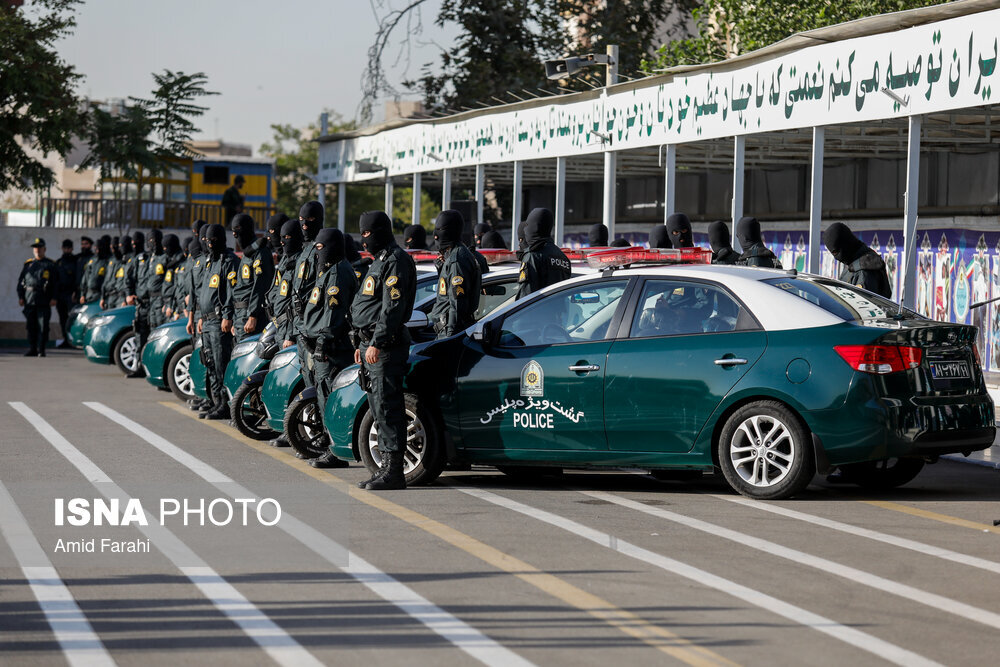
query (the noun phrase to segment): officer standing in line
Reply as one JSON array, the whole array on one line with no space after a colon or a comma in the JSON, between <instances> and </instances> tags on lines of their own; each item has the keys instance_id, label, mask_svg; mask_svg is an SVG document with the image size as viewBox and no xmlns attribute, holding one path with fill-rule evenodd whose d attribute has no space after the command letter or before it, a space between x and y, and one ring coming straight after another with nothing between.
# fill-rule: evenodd
<instances>
[{"instance_id":1,"label":"officer standing in line","mask_svg":"<svg viewBox=\"0 0 1000 667\"><path fill-rule=\"evenodd\" d=\"M66 238L62 243L62 254L56 262L59 273L59 288L56 307L60 325L60 329L63 340L57 347L61 349L71 349L72 346L68 339L68 328L69 310L78 297L77 266L77 259L73 251L73 241Z\"/></svg>"},{"instance_id":2,"label":"officer standing in line","mask_svg":"<svg viewBox=\"0 0 1000 667\"><path fill-rule=\"evenodd\" d=\"M161 303L161 310L163 317L163 321L170 321L176 318L176 314L180 312L181 308L179 304L182 279L186 257L181 248L180 241L176 234L167 234L163 240L163 263L165 270L163 277Z\"/></svg>"},{"instance_id":3,"label":"officer standing in line","mask_svg":"<svg viewBox=\"0 0 1000 667\"><path fill-rule=\"evenodd\" d=\"M771 250L767 248L762 239L760 224L755 217L745 216L737 222L736 234L744 251L739 259L739 263L747 266L767 268L781 268L780 262Z\"/></svg>"},{"instance_id":4,"label":"officer standing in line","mask_svg":"<svg viewBox=\"0 0 1000 667\"><path fill-rule=\"evenodd\" d=\"M602 223L596 223L589 228L588 239L589 247L608 247L609 232L607 226Z\"/></svg>"},{"instance_id":5,"label":"officer standing in line","mask_svg":"<svg viewBox=\"0 0 1000 667\"><path fill-rule=\"evenodd\" d=\"M396 244L388 215L380 211L362 213L360 227L364 246L373 256L374 260L351 307L352 341L359 345L354 357L368 379L368 397L378 429L378 436L382 465L378 472L359 486L370 490L406 489L403 458L407 441L407 425L403 389L403 384L411 339L405 325L412 311L416 290L416 267L411 257Z\"/></svg>"},{"instance_id":6,"label":"officer standing in line","mask_svg":"<svg viewBox=\"0 0 1000 667\"><path fill-rule=\"evenodd\" d=\"M474 236L475 247L480 249L484 247L482 243L483 237L486 233L492 231L492 226L487 223L480 222L475 225L473 234Z\"/></svg>"},{"instance_id":7,"label":"officer standing in line","mask_svg":"<svg viewBox=\"0 0 1000 667\"><path fill-rule=\"evenodd\" d=\"M80 242L80 253L77 254L77 275L76 284L78 287L82 279L83 272L90 259L94 258L93 241L89 236L82 236Z\"/></svg>"},{"instance_id":8,"label":"officer standing in line","mask_svg":"<svg viewBox=\"0 0 1000 667\"><path fill-rule=\"evenodd\" d=\"M115 291L115 276L119 267L121 266L122 256L119 241L119 237L115 236L111 242L111 256L108 260L105 275L105 279L101 289L100 303L99 304L102 309L108 309L113 307Z\"/></svg>"},{"instance_id":9,"label":"officer standing in line","mask_svg":"<svg viewBox=\"0 0 1000 667\"><path fill-rule=\"evenodd\" d=\"M824 233L824 243L835 259L843 264L844 268L839 278L840 280L880 295L888 299L892 297L892 289L889 281L885 263L880 255L855 236L845 224L837 222L830 225Z\"/></svg>"},{"instance_id":10,"label":"officer standing in line","mask_svg":"<svg viewBox=\"0 0 1000 667\"><path fill-rule=\"evenodd\" d=\"M405 248L412 250L428 250L428 245L426 239L426 231L422 225L413 224L406 227L403 235Z\"/></svg>"},{"instance_id":11,"label":"officer standing in line","mask_svg":"<svg viewBox=\"0 0 1000 667\"><path fill-rule=\"evenodd\" d=\"M147 241L147 250L149 257L149 264L146 272L147 288L149 296L149 308L147 318L150 331L167 321L164 310L164 296L163 292L167 272L169 269L162 231L158 229L153 229Z\"/></svg>"},{"instance_id":12,"label":"officer standing in line","mask_svg":"<svg viewBox=\"0 0 1000 667\"><path fill-rule=\"evenodd\" d=\"M268 237L256 238L253 218L247 214L239 214L232 221L233 234L239 244L243 254L239 264L237 283L233 290L235 313L234 334L237 344L248 336L262 332L266 324L267 316L265 307L267 292L273 281L274 273L274 263Z\"/></svg>"},{"instance_id":13,"label":"officer standing in line","mask_svg":"<svg viewBox=\"0 0 1000 667\"><path fill-rule=\"evenodd\" d=\"M671 243L674 248L685 248L694 247L692 226L688 217L683 213L674 213L668 217L665 225Z\"/></svg>"},{"instance_id":14,"label":"officer standing in line","mask_svg":"<svg viewBox=\"0 0 1000 667\"><path fill-rule=\"evenodd\" d=\"M481 275L490 272L489 264L485 256L478 251L476 244L474 241L465 246L470 252L473 259L477 264L480 270ZM464 220L459 212L459 216L463 221L463 230L464 228Z\"/></svg>"},{"instance_id":15,"label":"officer standing in line","mask_svg":"<svg viewBox=\"0 0 1000 667\"><path fill-rule=\"evenodd\" d=\"M36 237L31 245L33 252L33 258L26 260L23 266L18 280L17 289L19 304L25 317L29 350L25 355L31 357L40 356L45 357L48 338L51 309L55 305L59 289L59 275L57 265L46 257L46 248L44 239Z\"/></svg>"},{"instance_id":16,"label":"officer standing in line","mask_svg":"<svg viewBox=\"0 0 1000 667\"><path fill-rule=\"evenodd\" d=\"M522 264L518 282L520 283L516 296L519 299L543 288L571 277L571 265L565 255L553 242L551 236L554 218L550 210L537 207L530 212L524 224L524 238L527 248L522 258Z\"/></svg>"},{"instance_id":17,"label":"officer standing in line","mask_svg":"<svg viewBox=\"0 0 1000 667\"><path fill-rule=\"evenodd\" d=\"M654 249L670 249L674 247L669 237L669 233L665 225L657 224L651 230L649 234L649 248Z\"/></svg>"},{"instance_id":18,"label":"officer standing in line","mask_svg":"<svg viewBox=\"0 0 1000 667\"><path fill-rule=\"evenodd\" d=\"M265 226L266 230L266 234L271 251L277 255L277 259L280 260L283 252L281 230L284 224L289 220L288 216L283 213L275 213L268 218Z\"/></svg>"},{"instance_id":19,"label":"officer standing in line","mask_svg":"<svg viewBox=\"0 0 1000 667\"><path fill-rule=\"evenodd\" d=\"M126 304L135 306L134 313L133 327L136 335L141 363L141 353L150 332L150 285L149 274L153 266L153 255L145 250L146 242L144 233L136 230L132 235L132 243L135 253L125 272L125 284ZM144 373L140 362L136 369L127 377L142 377Z\"/></svg>"},{"instance_id":20,"label":"officer standing in line","mask_svg":"<svg viewBox=\"0 0 1000 667\"><path fill-rule=\"evenodd\" d=\"M492 230L485 233L482 238L482 249L507 249L507 245L504 241L502 235L496 231Z\"/></svg>"},{"instance_id":21,"label":"officer standing in line","mask_svg":"<svg viewBox=\"0 0 1000 667\"><path fill-rule=\"evenodd\" d=\"M360 253L358 244L353 239L350 234L344 234L345 244L345 257L351 265L360 284L367 273L368 269L372 262L371 259L363 257Z\"/></svg>"},{"instance_id":22,"label":"officer standing in line","mask_svg":"<svg viewBox=\"0 0 1000 667\"><path fill-rule=\"evenodd\" d=\"M710 245L713 253L712 260L712 264L727 265L731 265L736 264L739 259L739 254L732 247L729 229L725 222L721 221L715 221L709 225L708 232Z\"/></svg>"},{"instance_id":23,"label":"officer standing in line","mask_svg":"<svg viewBox=\"0 0 1000 667\"><path fill-rule=\"evenodd\" d=\"M187 311L188 322L185 331L192 336L192 348L197 350L196 341L202 339L201 331L197 328L197 323L201 318L201 310L198 303L198 295L201 285L204 266L208 259L206 234L208 230L207 224L200 227L199 234L189 246L191 263L186 271ZM190 409L198 411L211 409L213 402L209 391L208 398L202 399L196 396L188 400L187 404ZM208 374L206 370L206 380Z\"/></svg>"},{"instance_id":24,"label":"officer standing in line","mask_svg":"<svg viewBox=\"0 0 1000 667\"><path fill-rule=\"evenodd\" d=\"M282 247L282 253L275 271L274 279L268 294L268 305L275 328L275 339L283 349L295 345L295 315L292 303L292 284L297 264L302 248L302 229L298 220L287 220L282 226L280 231ZM283 433L268 443L274 447L289 447L290 444Z\"/></svg>"},{"instance_id":25,"label":"officer standing in line","mask_svg":"<svg viewBox=\"0 0 1000 667\"><path fill-rule=\"evenodd\" d=\"M358 289L357 279L353 269L344 257L344 236L337 228L323 228L318 234L315 242L317 275L316 283L304 307L304 328L300 339L307 349L309 363L302 369L303 375L310 375L310 381L316 388L319 413L323 416L329 392L329 383L336 374L352 363L354 349L350 342L348 317L351 304ZM309 462L315 468L345 468L349 464L329 453Z\"/></svg>"},{"instance_id":26,"label":"officer standing in line","mask_svg":"<svg viewBox=\"0 0 1000 667\"><path fill-rule=\"evenodd\" d=\"M197 330L202 334L202 353L205 357L208 376L206 385L214 407L199 413L199 417L210 419L229 419L230 412L224 384L224 374L231 356L234 312L233 289L236 285L238 260L226 245L226 230L221 224L208 225L206 235L209 247L209 256L204 265L197 300L201 312Z\"/></svg>"},{"instance_id":27,"label":"officer standing in line","mask_svg":"<svg viewBox=\"0 0 1000 667\"><path fill-rule=\"evenodd\" d=\"M111 236L103 235L97 240L97 254L87 260L81 280L80 287L80 296L79 303L84 304L101 300L105 281L108 275L109 264L112 260L111 245Z\"/></svg>"},{"instance_id":28,"label":"officer standing in line","mask_svg":"<svg viewBox=\"0 0 1000 667\"><path fill-rule=\"evenodd\" d=\"M526 221L522 221L517 226L516 232L518 241L518 249L516 252L518 261L523 261L523 257L529 247L525 236L526 225L527 225Z\"/></svg>"},{"instance_id":29,"label":"officer standing in line","mask_svg":"<svg viewBox=\"0 0 1000 667\"><path fill-rule=\"evenodd\" d=\"M460 242L465 223L460 212L451 209L440 212L435 222L434 237L443 261L440 268L436 299L430 318L438 339L449 337L473 324L475 313L479 306L481 287L481 271L470 250Z\"/></svg>"},{"instance_id":30,"label":"officer standing in line","mask_svg":"<svg viewBox=\"0 0 1000 667\"><path fill-rule=\"evenodd\" d=\"M302 369L306 367L308 356L304 349L304 345L298 340L304 325L302 317L305 303L312 291L316 281L315 252L315 241L317 233L323 228L324 216L324 208L318 201L310 201L303 205L300 210L299 217L304 243L303 249L299 257L292 285L292 300L295 316L295 324L296 340L299 344L297 350ZM306 386L310 386L308 377L304 376Z\"/></svg>"},{"instance_id":31,"label":"officer standing in line","mask_svg":"<svg viewBox=\"0 0 1000 667\"><path fill-rule=\"evenodd\" d=\"M113 301L106 306L108 308L116 308L124 305L127 295L126 278L127 274L131 267L134 256L134 251L132 239L129 235L125 235L120 238L119 242L120 254L121 256L113 276Z\"/></svg>"}]
</instances>

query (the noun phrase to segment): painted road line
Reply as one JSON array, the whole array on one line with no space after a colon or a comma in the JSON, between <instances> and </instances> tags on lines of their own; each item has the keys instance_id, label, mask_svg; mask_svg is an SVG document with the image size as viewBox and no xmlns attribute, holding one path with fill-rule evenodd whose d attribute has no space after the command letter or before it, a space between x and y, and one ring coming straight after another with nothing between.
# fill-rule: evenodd
<instances>
[{"instance_id":1,"label":"painted road line","mask_svg":"<svg viewBox=\"0 0 1000 667\"><path fill-rule=\"evenodd\" d=\"M98 667L116 664L110 655L35 537L23 515L6 487L0 481L0 531L13 552L14 556L68 663L74 667Z\"/></svg>"},{"instance_id":2,"label":"painted road line","mask_svg":"<svg viewBox=\"0 0 1000 667\"><path fill-rule=\"evenodd\" d=\"M714 524L604 492L585 491L577 490L583 495L621 506L685 526L738 544L846 579L850 582L894 595L1000 630L1000 615L977 607L907 585L846 565Z\"/></svg>"},{"instance_id":3,"label":"painted road line","mask_svg":"<svg viewBox=\"0 0 1000 667\"><path fill-rule=\"evenodd\" d=\"M556 514L483 490L453 486L457 491L549 524L605 547L700 584L720 591L796 623L810 628L896 664L910 667L935 665L939 664L913 652L856 629L844 625L751 588L646 549Z\"/></svg>"},{"instance_id":4,"label":"painted road line","mask_svg":"<svg viewBox=\"0 0 1000 667\"><path fill-rule=\"evenodd\" d=\"M328 471L314 469L305 462L267 445L250 439L217 421L199 423L213 428L247 446L349 495L354 499L387 513L408 524L425 531L491 566L515 576L534 587L602 621L682 662L691 665L734 665L738 664L706 648L699 646L616 605L442 523L386 499L382 496L361 490ZM160 402L166 407L192 418L193 414L175 403Z\"/></svg>"},{"instance_id":5,"label":"painted road line","mask_svg":"<svg viewBox=\"0 0 1000 667\"><path fill-rule=\"evenodd\" d=\"M485 664L499 666L532 664L455 616L447 612L354 553L346 550L334 540L287 513L283 513L277 526L322 558L363 584L381 598L394 605L467 654ZM84 402L85 405L123 427L226 493L236 492L245 497L259 497L215 468L188 453L122 414L98 402ZM330 554L348 553L348 565L344 566Z\"/></svg>"},{"instance_id":6,"label":"painted road line","mask_svg":"<svg viewBox=\"0 0 1000 667\"><path fill-rule=\"evenodd\" d=\"M821 517L740 496L730 496L710 494L711 497L808 523L887 544L960 564L1000 574L1000 563L908 539L899 537Z\"/></svg>"},{"instance_id":7,"label":"painted road line","mask_svg":"<svg viewBox=\"0 0 1000 667\"><path fill-rule=\"evenodd\" d=\"M278 664L290 667L307 666L321 667L322 663L318 660L218 574L170 530L158 524L154 517L147 515L148 526L136 526L199 590L221 612L242 630L244 634L258 645ZM92 482L97 490L110 499L116 498L124 505L131 497L91 460L24 403L11 401L10 406L20 413L50 444ZM180 566L180 562L195 563L195 566Z\"/></svg>"},{"instance_id":8,"label":"painted road line","mask_svg":"<svg viewBox=\"0 0 1000 667\"><path fill-rule=\"evenodd\" d=\"M885 509L961 527L974 529L983 532L991 532L1000 535L1000 527L989 525L917 508L889 501L858 501L867 504Z\"/></svg>"}]
</instances>

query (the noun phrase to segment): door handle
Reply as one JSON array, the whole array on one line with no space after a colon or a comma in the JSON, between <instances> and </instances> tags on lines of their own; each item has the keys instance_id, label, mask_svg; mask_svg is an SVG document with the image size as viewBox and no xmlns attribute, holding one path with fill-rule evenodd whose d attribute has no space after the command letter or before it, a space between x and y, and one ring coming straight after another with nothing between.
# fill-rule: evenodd
<instances>
[{"instance_id":1,"label":"door handle","mask_svg":"<svg viewBox=\"0 0 1000 667\"><path fill-rule=\"evenodd\" d=\"M589 372L601 370L599 365L587 364L589 365L573 365L568 367L568 370L575 372Z\"/></svg>"},{"instance_id":2,"label":"door handle","mask_svg":"<svg viewBox=\"0 0 1000 667\"><path fill-rule=\"evenodd\" d=\"M722 358L714 360L714 364L718 366L727 366L744 365L748 363L748 359L738 358Z\"/></svg>"}]
</instances>

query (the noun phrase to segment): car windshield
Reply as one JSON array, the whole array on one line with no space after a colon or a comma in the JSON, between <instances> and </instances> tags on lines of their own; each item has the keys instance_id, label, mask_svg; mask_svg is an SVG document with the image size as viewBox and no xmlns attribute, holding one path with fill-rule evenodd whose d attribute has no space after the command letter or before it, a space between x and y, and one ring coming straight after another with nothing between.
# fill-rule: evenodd
<instances>
[{"instance_id":1,"label":"car windshield","mask_svg":"<svg viewBox=\"0 0 1000 667\"><path fill-rule=\"evenodd\" d=\"M806 278L786 276L779 278L772 278L761 281L812 303L846 321L859 321L871 319L881 319L894 316L900 309L899 305L889 300L846 283L825 279ZM902 313L908 318L922 318L916 312L902 307Z\"/></svg>"}]
</instances>

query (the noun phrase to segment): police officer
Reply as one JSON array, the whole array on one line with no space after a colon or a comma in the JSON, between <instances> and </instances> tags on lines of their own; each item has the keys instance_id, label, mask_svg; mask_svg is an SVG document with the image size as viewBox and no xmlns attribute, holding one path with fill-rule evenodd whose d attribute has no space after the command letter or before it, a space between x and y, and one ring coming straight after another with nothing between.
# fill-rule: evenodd
<instances>
[{"instance_id":1,"label":"police officer","mask_svg":"<svg viewBox=\"0 0 1000 667\"><path fill-rule=\"evenodd\" d=\"M379 446L383 462L380 471L358 486L371 490L402 489L406 487L403 458L407 440L407 422L404 403L403 384L411 339L405 325L411 314L416 292L416 267L411 257L396 244L388 215L380 211L362 213L360 224L363 244L374 260L351 307L351 320L358 348L355 352L355 363L361 363L368 380L368 397L378 429Z\"/></svg>"},{"instance_id":2,"label":"police officer","mask_svg":"<svg viewBox=\"0 0 1000 667\"><path fill-rule=\"evenodd\" d=\"M367 273L368 269L372 262L371 258L363 257L360 253L358 243L354 240L350 234L344 234L345 242L345 257L351 265L360 284Z\"/></svg>"},{"instance_id":3,"label":"police officer","mask_svg":"<svg viewBox=\"0 0 1000 667\"><path fill-rule=\"evenodd\" d=\"M268 307L275 326L275 340L280 342L282 349L295 344L296 337L295 328L295 313L292 304L292 284L297 264L303 245L302 229L298 220L287 220L282 226L280 232L282 247L282 253L275 271L274 279L268 294ZM282 434L269 442L272 447L290 447L288 440Z\"/></svg>"},{"instance_id":4,"label":"police officer","mask_svg":"<svg viewBox=\"0 0 1000 667\"><path fill-rule=\"evenodd\" d=\"M213 407L198 416L209 419L229 419L230 413L224 386L224 374L231 356L234 310L233 289L237 282L237 258L226 245L226 229L217 223L207 226L206 236L209 248L208 257L203 267L197 300L200 311L198 330L202 337L202 353L205 357L208 375L206 384Z\"/></svg>"},{"instance_id":5,"label":"police officer","mask_svg":"<svg viewBox=\"0 0 1000 667\"><path fill-rule=\"evenodd\" d=\"M271 251L277 255L279 261L283 252L281 230L284 224L289 220L288 216L283 213L275 213L269 217L265 225L268 242Z\"/></svg>"},{"instance_id":6,"label":"police officer","mask_svg":"<svg viewBox=\"0 0 1000 667\"><path fill-rule=\"evenodd\" d=\"M205 265L208 260L207 241L208 224L201 226L193 244L189 245L191 262L186 270L187 309L188 323L185 331L192 336L192 348L196 348L195 335L201 340L202 336L197 324L201 317L201 310L198 300ZM188 400L188 405L191 410L210 410L214 403L209 392L209 398L203 399L196 396ZM206 370L206 385L208 389L207 378L208 374Z\"/></svg>"},{"instance_id":7,"label":"police officer","mask_svg":"<svg viewBox=\"0 0 1000 667\"><path fill-rule=\"evenodd\" d=\"M79 304L83 304L101 300L105 281L108 275L109 265L113 256L111 252L111 236L103 235L97 240L97 254L87 260L81 279Z\"/></svg>"},{"instance_id":8,"label":"police officer","mask_svg":"<svg viewBox=\"0 0 1000 667\"><path fill-rule=\"evenodd\" d=\"M232 224L233 233L243 253L239 265L237 281L233 294L235 311L234 332L236 342L240 342L248 336L262 332L267 320L265 307L267 293L273 281L274 275L274 261L267 236L256 238L253 217L241 213L234 218Z\"/></svg>"},{"instance_id":9,"label":"police officer","mask_svg":"<svg viewBox=\"0 0 1000 667\"><path fill-rule=\"evenodd\" d=\"M417 250L427 250L426 231L422 225L412 224L405 228L403 236L406 249Z\"/></svg>"},{"instance_id":10,"label":"police officer","mask_svg":"<svg viewBox=\"0 0 1000 667\"><path fill-rule=\"evenodd\" d=\"M782 268L775 254L767 248L762 239L760 224L755 217L745 216L737 222L736 234L744 251L739 258L739 263L748 266L768 268Z\"/></svg>"},{"instance_id":11,"label":"police officer","mask_svg":"<svg viewBox=\"0 0 1000 667\"><path fill-rule=\"evenodd\" d=\"M654 249L669 249L673 248L669 233L665 225L657 224L652 229L649 234L649 248Z\"/></svg>"},{"instance_id":12,"label":"police officer","mask_svg":"<svg viewBox=\"0 0 1000 667\"><path fill-rule=\"evenodd\" d=\"M502 235L496 231L492 230L484 233L482 240L482 249L506 249L507 246L503 239Z\"/></svg>"},{"instance_id":13,"label":"police officer","mask_svg":"<svg viewBox=\"0 0 1000 667\"><path fill-rule=\"evenodd\" d=\"M19 304L26 319L26 324L29 349L25 356L46 356L46 346L48 339L52 305L55 306L60 285L57 265L45 257L45 240L37 236L31 245L33 252L33 258L26 260L20 273L17 286Z\"/></svg>"},{"instance_id":14,"label":"police officer","mask_svg":"<svg viewBox=\"0 0 1000 667\"><path fill-rule=\"evenodd\" d=\"M481 249L483 248L483 236L488 232L492 231L492 227L490 224L481 222L476 224L474 228L474 239L475 247Z\"/></svg>"},{"instance_id":15,"label":"police officer","mask_svg":"<svg viewBox=\"0 0 1000 667\"><path fill-rule=\"evenodd\" d=\"M683 248L694 247L692 226L688 217L683 213L675 213L667 217L665 225L671 243L674 248Z\"/></svg>"},{"instance_id":16,"label":"police officer","mask_svg":"<svg viewBox=\"0 0 1000 667\"><path fill-rule=\"evenodd\" d=\"M183 274L187 258L181 248L180 240L176 234L166 234L163 239L163 265L165 269L161 290L161 310L163 317L163 321L172 321L183 308L181 302L183 298Z\"/></svg>"},{"instance_id":17,"label":"police officer","mask_svg":"<svg viewBox=\"0 0 1000 667\"><path fill-rule=\"evenodd\" d=\"M627 248L632 246L629 241L623 237L620 237L611 242L610 247L619 248Z\"/></svg>"},{"instance_id":18,"label":"police officer","mask_svg":"<svg viewBox=\"0 0 1000 667\"><path fill-rule=\"evenodd\" d=\"M537 207L530 212L524 224L524 240L527 248L523 256L516 298L521 298L550 285L568 279L571 275L571 264L564 254L553 242L551 236L553 221L553 213L547 209Z\"/></svg>"},{"instance_id":19,"label":"police officer","mask_svg":"<svg viewBox=\"0 0 1000 667\"><path fill-rule=\"evenodd\" d=\"M440 213L435 222L434 237L442 259L435 302L430 318L439 339L449 337L473 324L475 320L474 316L479 304L481 289L481 270L470 250L460 242L465 223L460 212L453 210L445 210Z\"/></svg>"},{"instance_id":20,"label":"police officer","mask_svg":"<svg viewBox=\"0 0 1000 667\"><path fill-rule=\"evenodd\" d=\"M740 256L732 247L729 229L725 222L721 221L715 221L709 225L708 232L709 241L712 251L712 264L729 265L736 264Z\"/></svg>"},{"instance_id":21,"label":"police officer","mask_svg":"<svg viewBox=\"0 0 1000 667\"><path fill-rule=\"evenodd\" d=\"M844 268L839 278L842 281L862 288L890 299L893 292L888 277L885 263L880 255L856 237L846 224L837 222L830 225L824 234L824 243L835 259L843 264Z\"/></svg>"},{"instance_id":22,"label":"police officer","mask_svg":"<svg viewBox=\"0 0 1000 667\"><path fill-rule=\"evenodd\" d=\"M149 263L146 273L147 286L149 299L149 310L147 316L148 323L150 330L157 327L166 322L164 293L163 291L167 273L170 269L162 232L158 229L153 229L147 241L147 252L149 256Z\"/></svg>"},{"instance_id":23,"label":"police officer","mask_svg":"<svg viewBox=\"0 0 1000 667\"><path fill-rule=\"evenodd\" d=\"M309 374L311 384L316 387L319 413L323 415L329 392L329 382L341 370L352 363L354 347L350 344L348 317L351 303L358 289L357 279L353 269L344 257L344 236L338 229L324 228L317 235L315 245L317 276L315 285L304 307L302 341L309 356L307 365L302 368L303 375ZM334 456L331 452L309 463L318 468L334 468L347 467L347 463Z\"/></svg>"},{"instance_id":24,"label":"police officer","mask_svg":"<svg viewBox=\"0 0 1000 667\"><path fill-rule=\"evenodd\" d=\"M525 236L526 222L522 221L517 226L516 232L518 244L518 249L516 252L518 260L522 262L524 254L527 250L528 246Z\"/></svg>"},{"instance_id":25,"label":"police officer","mask_svg":"<svg viewBox=\"0 0 1000 667\"><path fill-rule=\"evenodd\" d=\"M135 253L126 268L125 277L126 304L135 306L134 312L133 329L137 338L138 348L140 354L148 338L150 330L150 296L152 282L149 275L153 267L153 254L146 250L146 241L144 232L136 231L132 233L132 243ZM144 372L140 363L128 377L142 377Z\"/></svg>"},{"instance_id":26,"label":"police officer","mask_svg":"<svg viewBox=\"0 0 1000 667\"><path fill-rule=\"evenodd\" d=\"M115 307L116 283L116 276L118 269L122 267L122 256L119 238L116 236L112 238L111 247L112 255L108 260L106 273L104 282L101 289L101 294L99 306L103 309L107 309Z\"/></svg>"},{"instance_id":27,"label":"police officer","mask_svg":"<svg viewBox=\"0 0 1000 667\"><path fill-rule=\"evenodd\" d=\"M324 208L318 201L309 201L300 208L299 217L303 239L303 249L299 256L292 284L292 301L295 314L295 325L296 337L300 336L304 325L302 317L304 305L315 285L316 275L315 256L315 239L324 222ZM297 349L302 369L306 367L307 361L307 355L301 342L297 340L299 344ZM308 387L309 378L304 376Z\"/></svg>"},{"instance_id":28,"label":"police officer","mask_svg":"<svg viewBox=\"0 0 1000 667\"><path fill-rule=\"evenodd\" d=\"M588 234L588 241L589 247L608 247L609 232L607 226L602 223L596 223L590 227Z\"/></svg>"},{"instance_id":29,"label":"police officer","mask_svg":"<svg viewBox=\"0 0 1000 667\"><path fill-rule=\"evenodd\" d=\"M63 349L73 348L68 339L68 329L69 309L77 297L78 290L77 275L77 259L73 251L73 241L66 238L62 243L62 254L56 262L59 273L59 288L56 307L63 339L57 347Z\"/></svg>"}]
</instances>

